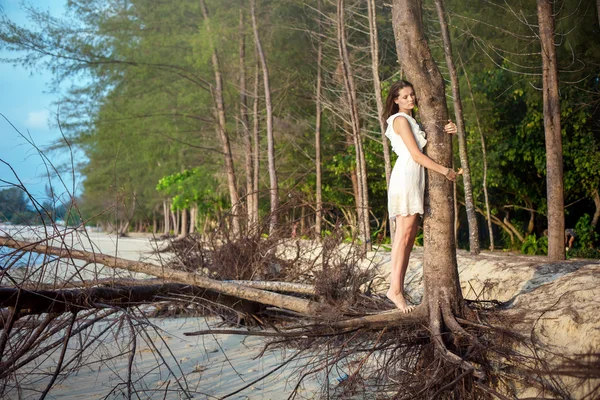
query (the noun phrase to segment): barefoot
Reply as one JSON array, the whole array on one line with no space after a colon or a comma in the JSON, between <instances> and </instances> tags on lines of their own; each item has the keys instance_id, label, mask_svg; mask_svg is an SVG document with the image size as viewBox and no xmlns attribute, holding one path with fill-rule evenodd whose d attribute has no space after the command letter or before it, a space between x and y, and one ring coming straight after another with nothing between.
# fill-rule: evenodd
<instances>
[{"instance_id":1,"label":"barefoot","mask_svg":"<svg viewBox=\"0 0 600 400\"><path fill-rule=\"evenodd\" d=\"M412 312L415 307L416 306L409 305L407 304L405 299L402 293L396 293L398 294L393 293L391 288L386 292L386 297L392 301L398 309L399 309L404 313L408 313Z\"/></svg>"}]
</instances>

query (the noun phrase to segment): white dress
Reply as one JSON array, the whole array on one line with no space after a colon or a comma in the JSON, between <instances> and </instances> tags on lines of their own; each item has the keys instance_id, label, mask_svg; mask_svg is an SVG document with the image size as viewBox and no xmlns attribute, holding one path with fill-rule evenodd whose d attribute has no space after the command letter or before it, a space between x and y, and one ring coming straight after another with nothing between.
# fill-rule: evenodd
<instances>
[{"instance_id":1,"label":"white dress","mask_svg":"<svg viewBox=\"0 0 600 400\"><path fill-rule=\"evenodd\" d=\"M407 119L409 123L416 142L420 151L422 151L427 142L425 134L415 119L407 114L401 112L390 116L387 120L388 125L385 134L391 141L392 149L398 156L397 160L392 171L388 191L388 207L389 217L392 219L399 215L406 216L424 213L424 194L425 176L424 167L414 161L403 140L400 135L394 132L393 125L394 119L401 116Z\"/></svg>"}]
</instances>

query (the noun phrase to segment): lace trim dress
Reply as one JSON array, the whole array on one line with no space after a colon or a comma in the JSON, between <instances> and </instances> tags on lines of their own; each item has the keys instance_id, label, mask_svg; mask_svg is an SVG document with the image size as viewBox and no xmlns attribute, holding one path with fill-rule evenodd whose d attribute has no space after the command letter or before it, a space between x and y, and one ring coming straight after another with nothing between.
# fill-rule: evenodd
<instances>
[{"instance_id":1,"label":"lace trim dress","mask_svg":"<svg viewBox=\"0 0 600 400\"><path fill-rule=\"evenodd\" d=\"M403 140L399 134L395 133L393 126L394 119L401 116L407 119L409 123L416 142L421 152L427 143L425 132L422 131L420 126L412 116L401 112L390 116L387 120L387 128L385 134L391 142L392 149L398 156L397 160L392 171L388 191L388 210L390 218L393 219L398 215L405 216L424 213L424 197L425 175L424 167L414 161Z\"/></svg>"}]
</instances>

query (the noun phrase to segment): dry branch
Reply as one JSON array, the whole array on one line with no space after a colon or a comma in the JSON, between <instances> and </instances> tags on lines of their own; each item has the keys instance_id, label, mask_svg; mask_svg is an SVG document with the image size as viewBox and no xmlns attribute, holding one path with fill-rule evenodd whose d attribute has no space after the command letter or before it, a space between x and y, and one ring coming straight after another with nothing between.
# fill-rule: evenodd
<instances>
[{"instance_id":1,"label":"dry branch","mask_svg":"<svg viewBox=\"0 0 600 400\"><path fill-rule=\"evenodd\" d=\"M85 309L96 308L104 308L116 306L125 307L164 300L170 296L182 294L211 299L216 297L216 293L212 291L198 287L180 283L165 283L160 284L125 287L99 287L76 289L52 290L27 290L16 288L0 288L0 307L18 307L21 313L32 314L74 312ZM236 300L228 303L236 304L238 309L252 311L252 303ZM220 299L221 303L228 302L226 299Z\"/></svg>"},{"instance_id":2,"label":"dry branch","mask_svg":"<svg viewBox=\"0 0 600 400\"><path fill-rule=\"evenodd\" d=\"M294 311L304 315L315 315L328 306L308 300L252 288L229 282L218 281L193 273L176 270L138 261L133 261L98 253L82 250L66 249L44 245L39 242L31 242L19 241L5 237L0 237L0 246L10 247L21 251L34 252L66 258L77 259L99 264L112 268L118 268L134 272L142 273L154 276L170 282L178 282L196 286L239 298Z\"/></svg>"}]
</instances>

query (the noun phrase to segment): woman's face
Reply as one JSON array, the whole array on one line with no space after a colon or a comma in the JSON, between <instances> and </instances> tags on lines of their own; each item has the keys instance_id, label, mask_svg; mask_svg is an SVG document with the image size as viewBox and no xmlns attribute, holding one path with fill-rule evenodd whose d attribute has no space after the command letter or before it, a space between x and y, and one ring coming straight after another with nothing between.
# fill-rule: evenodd
<instances>
[{"instance_id":1,"label":"woman's face","mask_svg":"<svg viewBox=\"0 0 600 400\"><path fill-rule=\"evenodd\" d=\"M399 92L398 97L394 101L399 107L400 112L410 112L414 108L415 104L416 97L413 88L409 86L402 88Z\"/></svg>"}]
</instances>

